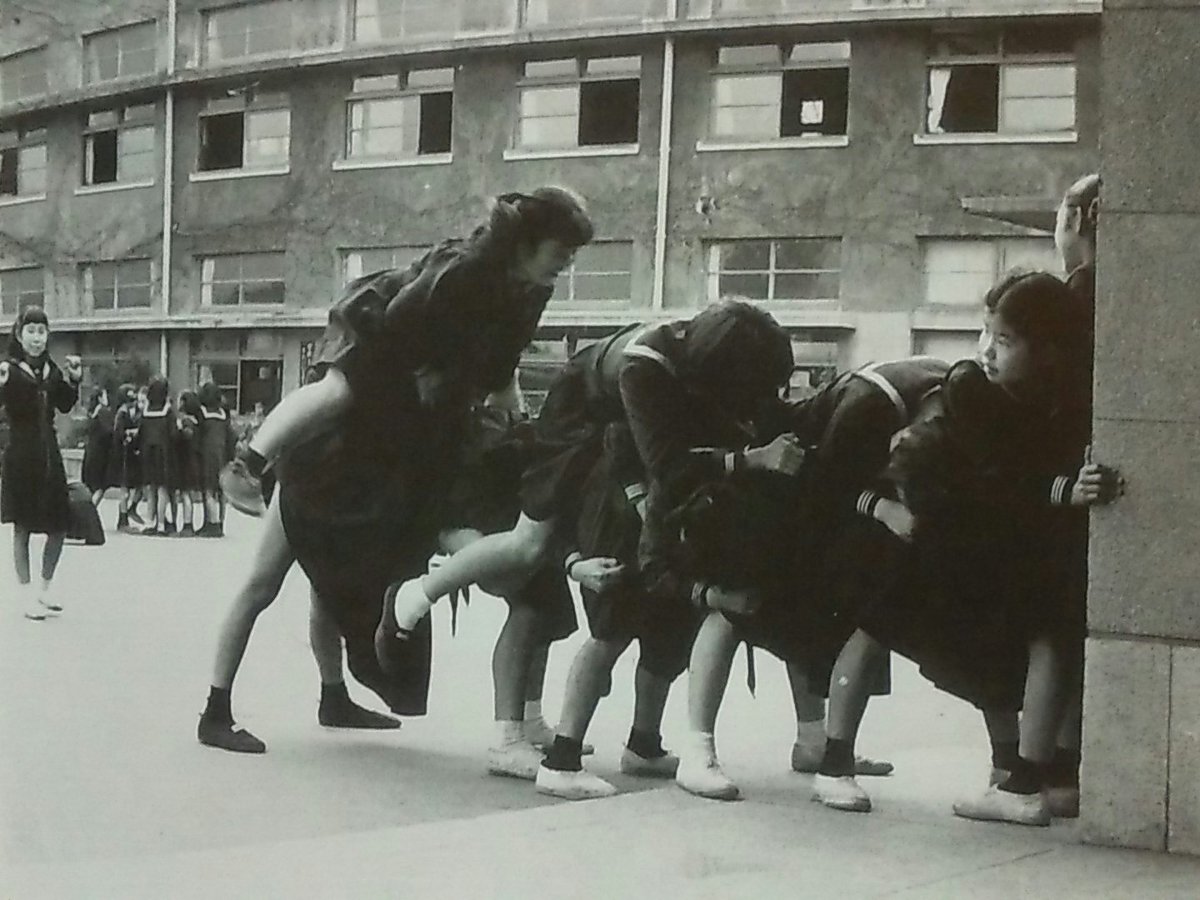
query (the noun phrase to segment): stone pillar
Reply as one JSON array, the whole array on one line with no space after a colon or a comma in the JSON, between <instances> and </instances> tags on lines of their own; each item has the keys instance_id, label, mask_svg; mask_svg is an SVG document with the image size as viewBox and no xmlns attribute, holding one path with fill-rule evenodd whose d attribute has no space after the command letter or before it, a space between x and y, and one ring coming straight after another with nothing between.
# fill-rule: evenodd
<instances>
[{"instance_id":1,"label":"stone pillar","mask_svg":"<svg viewBox=\"0 0 1200 900\"><path fill-rule=\"evenodd\" d=\"M1117 506L1093 513L1084 723L1082 834L1090 842L1200 854L1200 252L1200 74L1200 0L1106 0L1102 21L1102 173L1104 178L1098 267L1095 459L1119 465L1127 475L1128 493Z\"/></svg>"}]
</instances>

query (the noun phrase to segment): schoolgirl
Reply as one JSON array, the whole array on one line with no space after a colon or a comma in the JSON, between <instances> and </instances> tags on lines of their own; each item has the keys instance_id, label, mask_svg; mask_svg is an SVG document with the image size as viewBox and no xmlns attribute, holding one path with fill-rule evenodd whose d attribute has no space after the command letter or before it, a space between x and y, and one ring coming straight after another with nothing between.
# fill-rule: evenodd
<instances>
[{"instance_id":1,"label":"schoolgirl","mask_svg":"<svg viewBox=\"0 0 1200 900\"><path fill-rule=\"evenodd\" d=\"M1008 773L981 797L954 806L964 817L1043 825L1051 820L1044 789L1067 694L1064 663L1083 645L1085 608L1087 507L1113 501L1122 487L1116 471L1084 460L1090 424L1087 405L1078 402L1079 372L1089 334L1090 308L1058 279L1046 273L1016 273L1005 278L986 295L984 329L978 360L955 364L942 386L942 413L905 430L887 468L901 500L917 519L910 569L890 597L865 612L862 628L883 644L914 659L934 683L980 707L992 738L994 760L1009 738L992 727L996 721L1014 721L1022 706L1019 753L1004 761Z\"/></svg>"},{"instance_id":2,"label":"schoolgirl","mask_svg":"<svg viewBox=\"0 0 1200 900\"><path fill-rule=\"evenodd\" d=\"M231 504L250 515L261 515L262 507L261 472L289 446L335 422L358 397L370 397L387 380L424 370L451 375L465 398L476 399L504 388L510 382L522 351L532 338L558 274L569 265L577 248L591 241L593 230L582 200L566 188L542 187L530 194L510 193L495 197L488 218L466 238L443 241L405 270L388 270L358 278L331 310L321 361L326 374L319 381L293 392L271 411L245 451L223 476L222 483Z\"/></svg>"},{"instance_id":3,"label":"schoolgirl","mask_svg":"<svg viewBox=\"0 0 1200 900\"><path fill-rule=\"evenodd\" d=\"M184 537L195 536L193 503L202 502L200 470L200 423L203 413L198 394L191 390L184 390L178 395L177 408L175 455L176 522L178 535Z\"/></svg>"},{"instance_id":4,"label":"schoolgirl","mask_svg":"<svg viewBox=\"0 0 1200 900\"><path fill-rule=\"evenodd\" d=\"M200 479L204 505L204 524L198 533L202 537L223 537L224 507L219 481L222 469L234 457L235 435L219 389L216 384L210 381L201 386L198 397L201 409L198 444Z\"/></svg>"},{"instance_id":5,"label":"schoolgirl","mask_svg":"<svg viewBox=\"0 0 1200 900\"><path fill-rule=\"evenodd\" d=\"M167 521L167 514L176 475L176 415L169 402L169 389L166 379L161 376L153 376L148 386L147 402L138 431L138 449L141 465L143 484L146 488L153 515L152 522L143 533L168 537L170 532Z\"/></svg>"},{"instance_id":6,"label":"schoolgirl","mask_svg":"<svg viewBox=\"0 0 1200 900\"><path fill-rule=\"evenodd\" d=\"M87 437L82 467L82 480L91 492L93 505L99 506L106 490L113 485L110 479L110 457L112 452L115 412L109 401L109 391L102 386L93 391L89 404Z\"/></svg>"},{"instance_id":7,"label":"schoolgirl","mask_svg":"<svg viewBox=\"0 0 1200 900\"><path fill-rule=\"evenodd\" d=\"M113 446L110 458L110 480L121 489L117 527L118 531L127 532L131 530L131 522L140 525L144 524L136 509L135 490L140 490L141 474L137 437L141 419L141 410L135 385L123 383L118 390L120 406L115 414L113 429Z\"/></svg>"},{"instance_id":8,"label":"schoolgirl","mask_svg":"<svg viewBox=\"0 0 1200 900\"><path fill-rule=\"evenodd\" d=\"M54 426L55 410L66 414L77 401L83 366L78 357L68 356L62 369L48 356L49 321L41 307L29 306L18 315L12 327L5 360L0 361L0 403L6 408L11 437L3 455L3 477L0 481L0 522L13 524L13 557L25 618L36 621L62 613L62 601L51 589L70 519L70 512L65 472ZM31 533L46 534L39 585L31 584L29 541Z\"/></svg>"}]
</instances>

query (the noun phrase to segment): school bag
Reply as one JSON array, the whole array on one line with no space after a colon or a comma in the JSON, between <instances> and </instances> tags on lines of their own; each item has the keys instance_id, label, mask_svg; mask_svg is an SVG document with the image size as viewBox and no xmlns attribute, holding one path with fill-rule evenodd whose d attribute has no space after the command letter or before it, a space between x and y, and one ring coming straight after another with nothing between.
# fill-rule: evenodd
<instances>
[{"instance_id":1,"label":"school bag","mask_svg":"<svg viewBox=\"0 0 1200 900\"><path fill-rule=\"evenodd\" d=\"M97 508L92 502L91 493L87 486L79 481L72 481L67 484L70 515L67 537L73 540L79 540L90 546L100 546L105 544L106 539Z\"/></svg>"}]
</instances>

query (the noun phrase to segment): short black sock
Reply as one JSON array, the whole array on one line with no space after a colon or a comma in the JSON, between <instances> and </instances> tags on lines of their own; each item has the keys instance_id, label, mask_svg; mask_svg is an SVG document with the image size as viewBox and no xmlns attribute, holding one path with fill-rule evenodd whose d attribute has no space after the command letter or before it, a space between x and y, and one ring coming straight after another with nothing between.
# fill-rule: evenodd
<instances>
[{"instance_id":1,"label":"short black sock","mask_svg":"<svg viewBox=\"0 0 1200 900\"><path fill-rule=\"evenodd\" d=\"M321 705L334 704L342 704L351 703L347 688L344 682L338 682L333 684L321 683L320 701Z\"/></svg>"},{"instance_id":2,"label":"short black sock","mask_svg":"<svg viewBox=\"0 0 1200 900\"><path fill-rule=\"evenodd\" d=\"M992 764L994 768L1009 772L1013 771L1019 758L1019 746L1017 741L992 742Z\"/></svg>"},{"instance_id":3,"label":"short black sock","mask_svg":"<svg viewBox=\"0 0 1200 900\"><path fill-rule=\"evenodd\" d=\"M1008 778L999 786L1000 790L1012 793L1026 795L1036 794L1042 788L1044 767L1019 755Z\"/></svg>"},{"instance_id":4,"label":"short black sock","mask_svg":"<svg viewBox=\"0 0 1200 900\"><path fill-rule=\"evenodd\" d=\"M213 686L210 690L203 716L211 721L218 722L232 723L231 704L231 689L223 689Z\"/></svg>"},{"instance_id":5,"label":"short black sock","mask_svg":"<svg viewBox=\"0 0 1200 900\"><path fill-rule=\"evenodd\" d=\"M661 745L661 734L642 731L635 727L631 729L627 743L628 748L643 759L654 759L663 757L667 754Z\"/></svg>"},{"instance_id":6,"label":"short black sock","mask_svg":"<svg viewBox=\"0 0 1200 900\"><path fill-rule=\"evenodd\" d=\"M850 776L854 774L854 755L853 746L850 741L827 738L823 757L819 769L819 774L835 777Z\"/></svg>"},{"instance_id":7,"label":"short black sock","mask_svg":"<svg viewBox=\"0 0 1200 900\"><path fill-rule=\"evenodd\" d=\"M244 463L251 474L260 479L267 466L268 462L266 458L250 447L246 447L238 455Z\"/></svg>"},{"instance_id":8,"label":"short black sock","mask_svg":"<svg viewBox=\"0 0 1200 900\"><path fill-rule=\"evenodd\" d=\"M582 770L582 741L556 734L554 741L546 755L543 764L549 769L572 772Z\"/></svg>"}]
</instances>

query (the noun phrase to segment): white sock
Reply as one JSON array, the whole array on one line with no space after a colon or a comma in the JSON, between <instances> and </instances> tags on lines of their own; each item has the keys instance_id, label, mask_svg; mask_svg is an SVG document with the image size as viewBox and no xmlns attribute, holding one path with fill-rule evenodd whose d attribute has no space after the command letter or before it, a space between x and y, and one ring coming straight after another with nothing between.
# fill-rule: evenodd
<instances>
[{"instance_id":1,"label":"white sock","mask_svg":"<svg viewBox=\"0 0 1200 900\"><path fill-rule=\"evenodd\" d=\"M683 753L689 757L705 759L709 757L716 758L714 734L689 730L686 734L681 748Z\"/></svg>"},{"instance_id":2,"label":"white sock","mask_svg":"<svg viewBox=\"0 0 1200 900\"><path fill-rule=\"evenodd\" d=\"M543 716L541 700L534 700L532 701L526 701L524 705L524 717L525 721L541 720Z\"/></svg>"},{"instance_id":3,"label":"white sock","mask_svg":"<svg viewBox=\"0 0 1200 900\"><path fill-rule=\"evenodd\" d=\"M522 741L524 737L524 723L519 720L497 720L495 724L497 740L497 746L501 747Z\"/></svg>"},{"instance_id":4,"label":"white sock","mask_svg":"<svg viewBox=\"0 0 1200 900\"><path fill-rule=\"evenodd\" d=\"M809 722L797 722L796 743L806 746L818 746L823 747L826 739L824 720L817 720Z\"/></svg>"}]
</instances>

